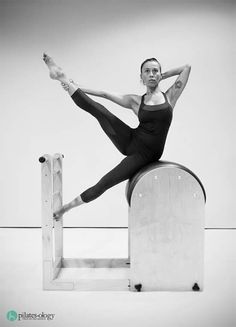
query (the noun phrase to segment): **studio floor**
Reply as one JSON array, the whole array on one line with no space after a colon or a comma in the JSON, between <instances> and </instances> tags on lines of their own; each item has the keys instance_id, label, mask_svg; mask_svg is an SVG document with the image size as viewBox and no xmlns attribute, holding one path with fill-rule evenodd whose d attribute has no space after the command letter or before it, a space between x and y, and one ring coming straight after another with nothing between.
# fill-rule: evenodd
<instances>
[{"instance_id":1,"label":"studio floor","mask_svg":"<svg viewBox=\"0 0 236 327\"><path fill-rule=\"evenodd\" d=\"M1 262L0 283L0 326L61 326L80 327L107 326L116 327L120 326L141 327L236 327L236 257L235 253L236 245L236 229L205 229L205 267L204 292L143 292L137 293L120 291L114 292L42 291L42 240L41 229L20 228L10 229L0 229ZM80 228L70 229L64 228L64 257L68 258L91 257L126 257L128 250L128 229L84 229ZM54 315L52 320L31 320L23 319L35 314L39 315L43 313L46 318L50 314ZM9 321L7 315L9 311L15 311L18 315L21 314L21 320Z\"/></svg>"}]
</instances>

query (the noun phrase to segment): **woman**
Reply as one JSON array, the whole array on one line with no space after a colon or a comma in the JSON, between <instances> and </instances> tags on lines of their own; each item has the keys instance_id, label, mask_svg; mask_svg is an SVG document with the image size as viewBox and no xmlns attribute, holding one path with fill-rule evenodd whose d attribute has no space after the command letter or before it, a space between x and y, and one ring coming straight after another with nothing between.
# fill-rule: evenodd
<instances>
[{"instance_id":1,"label":"woman","mask_svg":"<svg viewBox=\"0 0 236 327\"><path fill-rule=\"evenodd\" d=\"M167 135L172 119L173 110L178 99L186 85L190 73L191 67L187 65L162 73L160 64L157 59L153 58L146 59L142 64L140 76L146 88L146 93L142 96L132 94L124 95L113 94L105 91L97 91L81 88L68 78L61 68L56 65L52 58L45 54L43 59L48 66L51 78L60 81L62 85L68 92L75 104L92 115L96 118L107 135L120 152L126 156L118 165L107 174L96 184L85 191L72 201L54 213L54 218L59 219L64 213L77 206L94 200L108 189L117 184L132 177L141 168L151 162L160 159L163 152ZM105 107L89 98L86 94L97 96L110 100L126 108L131 109L138 118L140 123L138 127L134 129L127 125L105 108ZM178 76L174 84L164 93L160 90L159 81L178 74Z\"/></svg>"}]
</instances>

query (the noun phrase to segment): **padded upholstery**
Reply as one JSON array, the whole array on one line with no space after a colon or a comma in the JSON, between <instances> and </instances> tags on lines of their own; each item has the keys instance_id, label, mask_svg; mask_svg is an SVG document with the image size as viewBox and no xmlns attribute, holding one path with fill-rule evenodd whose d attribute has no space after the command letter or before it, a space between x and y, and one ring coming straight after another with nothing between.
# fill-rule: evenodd
<instances>
[{"instance_id":1,"label":"padded upholstery","mask_svg":"<svg viewBox=\"0 0 236 327\"><path fill-rule=\"evenodd\" d=\"M184 170L190 174L197 180L201 187L204 195L205 200L206 202L206 193L204 188L203 185L200 180L191 170L180 164L174 162L162 161L157 161L152 163L151 163L146 166L143 168L130 179L129 180L126 185L126 189L125 191L127 200L129 205L130 205L131 197L135 186L142 177L147 173L152 170L161 168L166 167L171 168L169 167L178 168Z\"/></svg>"}]
</instances>

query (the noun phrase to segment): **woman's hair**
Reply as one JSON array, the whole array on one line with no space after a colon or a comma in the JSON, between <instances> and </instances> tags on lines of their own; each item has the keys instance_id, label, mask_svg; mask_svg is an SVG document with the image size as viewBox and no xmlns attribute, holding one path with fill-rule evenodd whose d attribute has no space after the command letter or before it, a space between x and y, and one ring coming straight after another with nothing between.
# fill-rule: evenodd
<instances>
[{"instance_id":1,"label":"woman's hair","mask_svg":"<svg viewBox=\"0 0 236 327\"><path fill-rule=\"evenodd\" d=\"M150 61L154 61L158 63L160 67L160 73L161 71L161 65L159 61L155 58L149 58L145 60L141 65L141 72L142 74L142 69L145 63L149 62Z\"/></svg>"}]
</instances>

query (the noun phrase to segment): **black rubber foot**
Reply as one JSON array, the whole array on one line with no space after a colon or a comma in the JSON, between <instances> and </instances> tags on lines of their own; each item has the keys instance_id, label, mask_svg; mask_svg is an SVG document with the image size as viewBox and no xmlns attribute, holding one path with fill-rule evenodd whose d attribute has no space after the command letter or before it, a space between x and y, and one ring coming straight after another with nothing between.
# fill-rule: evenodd
<instances>
[{"instance_id":1,"label":"black rubber foot","mask_svg":"<svg viewBox=\"0 0 236 327\"><path fill-rule=\"evenodd\" d=\"M44 163L46 161L45 157L40 157L39 160L40 163Z\"/></svg>"},{"instance_id":2,"label":"black rubber foot","mask_svg":"<svg viewBox=\"0 0 236 327\"><path fill-rule=\"evenodd\" d=\"M197 283L196 282L192 288L193 291L200 291L200 289Z\"/></svg>"},{"instance_id":3,"label":"black rubber foot","mask_svg":"<svg viewBox=\"0 0 236 327\"><path fill-rule=\"evenodd\" d=\"M136 283L135 288L138 292L140 292L142 288L142 284L137 284Z\"/></svg>"}]
</instances>

